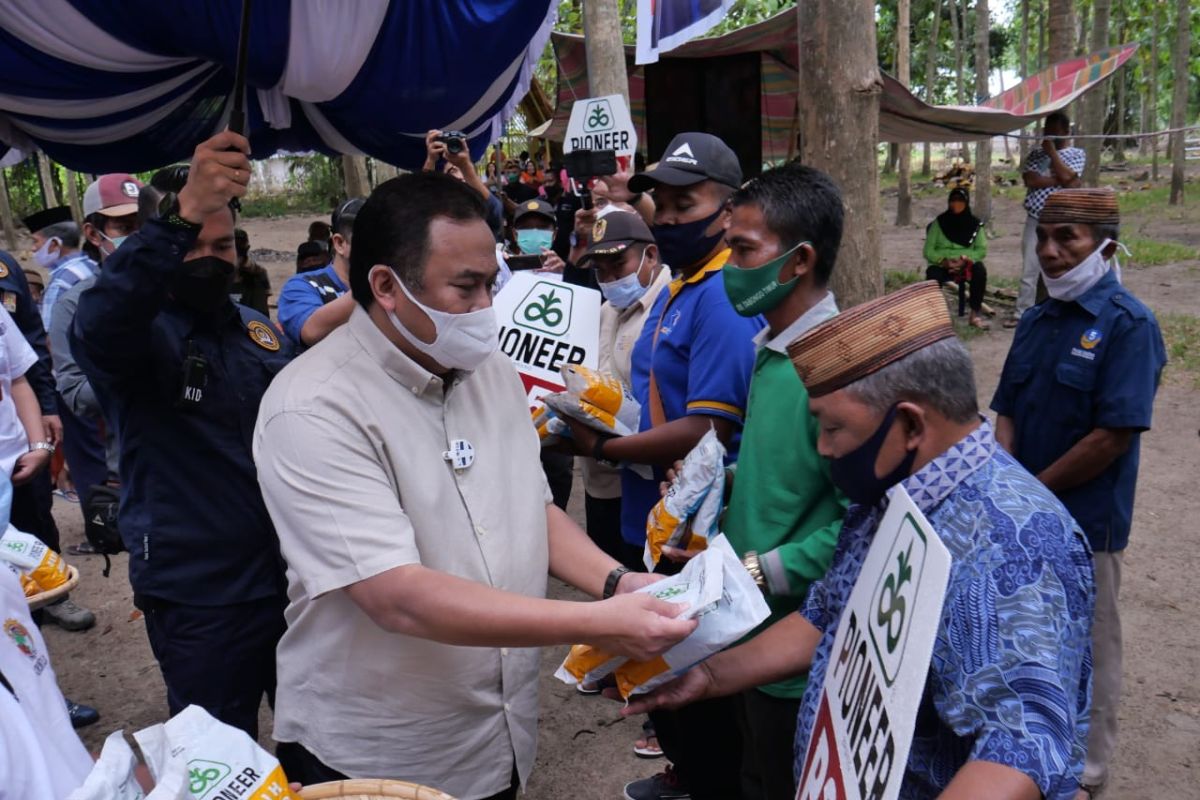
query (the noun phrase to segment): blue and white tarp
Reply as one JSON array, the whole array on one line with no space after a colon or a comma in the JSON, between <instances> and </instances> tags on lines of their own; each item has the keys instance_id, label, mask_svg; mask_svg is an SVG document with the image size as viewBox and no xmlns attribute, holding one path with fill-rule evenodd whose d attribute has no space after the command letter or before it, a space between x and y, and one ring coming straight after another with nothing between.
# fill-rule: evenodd
<instances>
[{"instance_id":1,"label":"blue and white tarp","mask_svg":"<svg viewBox=\"0 0 1200 800\"><path fill-rule=\"evenodd\" d=\"M637 15L636 65L657 63L660 54L668 52L709 31L724 19L735 0L637 0Z\"/></svg>"},{"instance_id":2,"label":"blue and white tarp","mask_svg":"<svg viewBox=\"0 0 1200 800\"><path fill-rule=\"evenodd\" d=\"M501 135L504 124L528 89L531 73L550 33L557 4L554 0L253 0L246 97L247 127L256 159L281 151L367 154L404 168L418 168L425 158L424 132L432 127L465 131L476 158ZM84 172L142 171L189 158L196 144L223 128L228 118L242 4L240 0L0 0L0 150L40 148L62 165Z\"/></svg>"}]
</instances>

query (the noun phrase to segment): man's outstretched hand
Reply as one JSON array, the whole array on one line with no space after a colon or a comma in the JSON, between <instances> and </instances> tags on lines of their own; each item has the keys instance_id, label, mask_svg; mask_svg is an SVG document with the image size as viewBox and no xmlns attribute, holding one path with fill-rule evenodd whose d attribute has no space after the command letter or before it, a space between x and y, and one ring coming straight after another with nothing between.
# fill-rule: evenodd
<instances>
[{"instance_id":1,"label":"man's outstretched hand","mask_svg":"<svg viewBox=\"0 0 1200 800\"><path fill-rule=\"evenodd\" d=\"M636 695L630 698L627 706L621 710L622 716L628 717L659 709L676 709L715 695L713 678L706 664L702 662L686 672L678 678L645 695ZM621 700L616 688L605 689L604 695L612 699Z\"/></svg>"}]
</instances>

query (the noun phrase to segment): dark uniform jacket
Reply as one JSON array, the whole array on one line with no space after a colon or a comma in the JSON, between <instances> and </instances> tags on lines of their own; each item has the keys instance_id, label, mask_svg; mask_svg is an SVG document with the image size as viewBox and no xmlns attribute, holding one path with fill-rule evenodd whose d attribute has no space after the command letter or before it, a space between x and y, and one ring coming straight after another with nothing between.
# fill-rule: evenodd
<instances>
[{"instance_id":1,"label":"dark uniform jacket","mask_svg":"<svg viewBox=\"0 0 1200 800\"><path fill-rule=\"evenodd\" d=\"M136 595L201 606L227 605L284 594L286 586L272 523L262 500L251 455L251 441L261 397L272 379L291 358L291 348L266 317L251 309L229 303L214 315L200 315L170 299L169 288L195 238L195 233L153 219L109 257L96 284L81 296L71 336L71 349L92 384L108 421L116 427L120 443L120 472L123 478L119 527L130 556L130 579Z\"/></svg>"}]
</instances>

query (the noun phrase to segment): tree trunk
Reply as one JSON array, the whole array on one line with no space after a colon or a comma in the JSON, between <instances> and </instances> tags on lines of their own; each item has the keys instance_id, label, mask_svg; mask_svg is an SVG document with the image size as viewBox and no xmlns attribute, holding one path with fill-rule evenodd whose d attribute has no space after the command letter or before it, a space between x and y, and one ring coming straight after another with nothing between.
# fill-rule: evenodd
<instances>
[{"instance_id":1,"label":"tree trunk","mask_svg":"<svg viewBox=\"0 0 1200 800\"><path fill-rule=\"evenodd\" d=\"M73 218L78 225L82 226L83 222L83 217L81 200L78 188L78 182L77 173L67 169L65 172L67 195Z\"/></svg>"},{"instance_id":2,"label":"tree trunk","mask_svg":"<svg viewBox=\"0 0 1200 800\"><path fill-rule=\"evenodd\" d=\"M846 213L838 267L832 273L832 288L844 309L878 296L884 287L880 258L880 216L876 150L880 93L883 87L877 60L874 3L867 0L807 0L797 4L799 40L799 103L805 110L802 119L802 162L827 172L841 187Z\"/></svg>"},{"instance_id":3,"label":"tree trunk","mask_svg":"<svg viewBox=\"0 0 1200 800\"><path fill-rule=\"evenodd\" d=\"M1075 39L1075 20L1072 0L1049 0L1048 31L1047 67L1054 65L1071 57L1074 53Z\"/></svg>"},{"instance_id":4,"label":"tree trunk","mask_svg":"<svg viewBox=\"0 0 1200 800\"><path fill-rule=\"evenodd\" d=\"M1028 50L1029 46L1030 0L1021 0L1020 12L1021 16L1021 31L1019 47L1019 73L1021 80L1028 78L1029 74ZM1029 150L1029 141L1022 137L1019 141L1019 160L1023 164Z\"/></svg>"},{"instance_id":5,"label":"tree trunk","mask_svg":"<svg viewBox=\"0 0 1200 800\"><path fill-rule=\"evenodd\" d=\"M1151 130L1150 123L1150 105L1148 100L1141 92L1135 92L1134 96L1138 103L1139 119L1139 132L1144 135ZM1138 140L1138 157L1145 157L1149 155L1149 137L1142 135ZM1146 66L1149 62L1149 55L1143 50L1141 60L1143 83L1146 82L1149 70Z\"/></svg>"},{"instance_id":6,"label":"tree trunk","mask_svg":"<svg viewBox=\"0 0 1200 800\"><path fill-rule=\"evenodd\" d=\"M966 24L965 13L959 13L959 0L950 0L950 27L954 32L954 106L966 106L966 80L963 75L966 67ZM971 161L971 151L967 149L966 144L959 144L959 153L964 161Z\"/></svg>"},{"instance_id":7,"label":"tree trunk","mask_svg":"<svg viewBox=\"0 0 1200 800\"><path fill-rule=\"evenodd\" d=\"M345 191L348 198L365 197L370 194L370 188L365 157L360 155L352 155L344 154L342 158Z\"/></svg>"},{"instance_id":8,"label":"tree trunk","mask_svg":"<svg viewBox=\"0 0 1200 800\"><path fill-rule=\"evenodd\" d=\"M1158 91L1160 58L1159 54L1160 18L1160 2L1154 2L1152 16L1151 57L1152 66L1150 70L1149 81L1150 122L1151 130L1158 130L1159 117L1158 110ZM1159 177L1158 150L1158 135L1150 137L1151 157L1152 157L1151 174L1152 180L1157 181Z\"/></svg>"},{"instance_id":9,"label":"tree trunk","mask_svg":"<svg viewBox=\"0 0 1200 800\"><path fill-rule=\"evenodd\" d=\"M988 137L978 142L976 148L974 214L990 226L991 210L991 175L992 139ZM987 0L976 0L976 16L974 36L975 50L976 95L985 99L988 95L989 57L989 13Z\"/></svg>"},{"instance_id":10,"label":"tree trunk","mask_svg":"<svg viewBox=\"0 0 1200 800\"><path fill-rule=\"evenodd\" d=\"M1173 80L1173 94L1171 124L1171 129L1179 129L1186 125L1188 92L1190 37L1191 20L1189 0L1177 0L1175 21L1176 39L1174 47ZM1182 205L1184 200L1184 177L1186 153L1185 141L1187 132L1179 130L1170 135L1173 162L1169 203L1173 205Z\"/></svg>"},{"instance_id":11,"label":"tree trunk","mask_svg":"<svg viewBox=\"0 0 1200 800\"><path fill-rule=\"evenodd\" d=\"M585 0L583 4L583 23L589 85L591 97L621 93L629 106L628 83L618 0Z\"/></svg>"},{"instance_id":12,"label":"tree trunk","mask_svg":"<svg viewBox=\"0 0 1200 800\"><path fill-rule=\"evenodd\" d=\"M1039 14L1038 23L1038 49L1037 68L1039 72L1048 66L1047 43L1047 35L1046 14Z\"/></svg>"},{"instance_id":13,"label":"tree trunk","mask_svg":"<svg viewBox=\"0 0 1200 800\"><path fill-rule=\"evenodd\" d=\"M925 80L925 102L931 105L935 103L934 89L936 78L937 55L939 48L939 33L942 10L942 0L935 0L935 10L931 25L931 32L927 57ZM925 142L923 147L922 168L922 176L928 178L931 174L931 146L930 142Z\"/></svg>"},{"instance_id":14,"label":"tree trunk","mask_svg":"<svg viewBox=\"0 0 1200 800\"><path fill-rule=\"evenodd\" d=\"M1010 144L1010 140L1008 136L1004 136L1003 140L1005 155L1005 160L1011 164L1012 156ZM1003 66L997 69L998 84L1000 95L1003 95L1005 91L1004 80L1004 73Z\"/></svg>"},{"instance_id":15,"label":"tree trunk","mask_svg":"<svg viewBox=\"0 0 1200 800\"><path fill-rule=\"evenodd\" d=\"M49 159L42 151L38 150L36 154L36 158L42 191L43 207L48 209L59 205L54 186Z\"/></svg>"},{"instance_id":16,"label":"tree trunk","mask_svg":"<svg viewBox=\"0 0 1200 800\"><path fill-rule=\"evenodd\" d=\"M0 167L0 224L2 224L7 245L8 251L15 251L17 247L17 235L10 202L5 170Z\"/></svg>"},{"instance_id":17,"label":"tree trunk","mask_svg":"<svg viewBox=\"0 0 1200 800\"><path fill-rule=\"evenodd\" d=\"M1106 86L1097 86L1088 91L1082 99L1077 129L1084 134L1103 134L1106 105ZM1095 51L1107 46L1109 21L1111 9L1111 0L1093 0L1093 21L1090 50ZM1099 184L1100 158L1104 140L1099 138L1083 139L1083 146L1086 156L1084 171L1081 177L1083 185L1096 188Z\"/></svg>"},{"instance_id":18,"label":"tree trunk","mask_svg":"<svg viewBox=\"0 0 1200 800\"><path fill-rule=\"evenodd\" d=\"M1132 70L1132 66L1128 69L1119 70L1115 77L1116 83L1114 87L1115 101L1115 115L1113 157L1114 163L1122 164L1126 161L1124 140L1127 93L1126 86L1129 74ZM1123 44L1126 30L1124 6L1118 6L1118 21L1116 40L1117 45Z\"/></svg>"},{"instance_id":19,"label":"tree trunk","mask_svg":"<svg viewBox=\"0 0 1200 800\"><path fill-rule=\"evenodd\" d=\"M1073 55L1081 55L1088 52L1088 35L1090 31L1088 20L1089 9L1087 5L1083 5L1078 19L1077 36L1077 42L1074 46Z\"/></svg>"},{"instance_id":20,"label":"tree trunk","mask_svg":"<svg viewBox=\"0 0 1200 800\"><path fill-rule=\"evenodd\" d=\"M899 155L899 144L892 142L887 144L887 151L882 172L885 176L895 174Z\"/></svg>"},{"instance_id":21,"label":"tree trunk","mask_svg":"<svg viewBox=\"0 0 1200 800\"><path fill-rule=\"evenodd\" d=\"M911 41L910 20L911 0L898 0L897 24L896 31L897 51L896 64L897 80L907 88L910 84L910 53ZM895 225L906 226L912 223L911 166L911 143L899 143L898 166L898 198Z\"/></svg>"}]
</instances>

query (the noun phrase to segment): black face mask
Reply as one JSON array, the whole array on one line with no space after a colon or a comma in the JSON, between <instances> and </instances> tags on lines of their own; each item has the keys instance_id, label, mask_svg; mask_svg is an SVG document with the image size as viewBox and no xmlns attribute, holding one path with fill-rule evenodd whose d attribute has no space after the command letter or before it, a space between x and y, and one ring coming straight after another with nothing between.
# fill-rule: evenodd
<instances>
[{"instance_id":1,"label":"black face mask","mask_svg":"<svg viewBox=\"0 0 1200 800\"><path fill-rule=\"evenodd\" d=\"M186 260L172 282L171 291L173 298L181 304L199 313L211 313L220 308L227 301L233 282L235 268L234 264L215 256L206 256L201 258Z\"/></svg>"},{"instance_id":2,"label":"black face mask","mask_svg":"<svg viewBox=\"0 0 1200 800\"><path fill-rule=\"evenodd\" d=\"M896 468L883 477L876 477L875 465L883 444L896 418L897 407L893 406L888 412L878 429L860 446L848 454L830 461L831 478L834 485L854 503L871 506L878 503L888 489L908 477L916 456L916 450L909 450Z\"/></svg>"},{"instance_id":3,"label":"black face mask","mask_svg":"<svg viewBox=\"0 0 1200 800\"><path fill-rule=\"evenodd\" d=\"M651 230L664 263L677 272L684 270L696 264L707 256L724 237L724 230L707 237L704 232L723 212L724 208L719 208L713 214L705 218L691 222L667 225L653 225Z\"/></svg>"}]
</instances>

